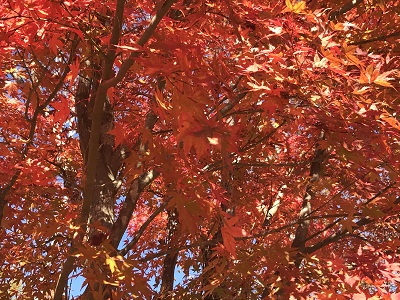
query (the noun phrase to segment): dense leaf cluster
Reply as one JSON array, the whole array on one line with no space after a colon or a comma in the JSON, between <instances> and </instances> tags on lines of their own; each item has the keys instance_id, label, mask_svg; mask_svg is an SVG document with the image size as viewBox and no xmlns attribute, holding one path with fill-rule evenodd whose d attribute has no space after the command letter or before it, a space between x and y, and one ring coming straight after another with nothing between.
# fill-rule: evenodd
<instances>
[{"instance_id":1,"label":"dense leaf cluster","mask_svg":"<svg viewBox=\"0 0 400 300\"><path fill-rule=\"evenodd\" d=\"M399 0L341 1L190 0L142 1L115 0L105 1L4 0L0 5L0 299L71 299L70 283L77 277L85 278L82 294L83 299L261 299L396 299L400 293L399 240L400 99L399 95L400 41Z\"/></svg>"}]
</instances>

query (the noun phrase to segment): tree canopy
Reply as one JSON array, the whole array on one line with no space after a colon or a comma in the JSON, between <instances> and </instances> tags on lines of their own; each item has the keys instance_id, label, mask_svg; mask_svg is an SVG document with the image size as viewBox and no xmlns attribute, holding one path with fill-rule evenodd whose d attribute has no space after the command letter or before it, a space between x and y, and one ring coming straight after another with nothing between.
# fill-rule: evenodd
<instances>
[{"instance_id":1,"label":"tree canopy","mask_svg":"<svg viewBox=\"0 0 400 300\"><path fill-rule=\"evenodd\" d=\"M331 0L325 1L227 0L139 1L117 0L5 0L0 2L0 221L0 299L72 299L70 284L77 277L84 278L81 299L398 299L400 295L400 192L399 188L400 152L400 31L399 0ZM182 280L173 282L178 271Z\"/></svg>"}]
</instances>

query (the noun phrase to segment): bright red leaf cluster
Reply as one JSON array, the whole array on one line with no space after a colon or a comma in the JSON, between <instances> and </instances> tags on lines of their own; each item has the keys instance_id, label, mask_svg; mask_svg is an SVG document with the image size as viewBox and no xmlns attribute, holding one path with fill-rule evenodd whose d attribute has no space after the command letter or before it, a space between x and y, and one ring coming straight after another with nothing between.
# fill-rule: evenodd
<instances>
[{"instance_id":1,"label":"bright red leaf cluster","mask_svg":"<svg viewBox=\"0 0 400 300\"><path fill-rule=\"evenodd\" d=\"M0 218L0 298L72 299L68 283L76 276L84 276L83 299L263 299L395 299L399 298L400 212L399 175L400 163L400 21L398 0L263 1L259 0L99 1L11 0L0 3ZM177 271L184 273L181 282L173 282Z\"/></svg>"}]
</instances>

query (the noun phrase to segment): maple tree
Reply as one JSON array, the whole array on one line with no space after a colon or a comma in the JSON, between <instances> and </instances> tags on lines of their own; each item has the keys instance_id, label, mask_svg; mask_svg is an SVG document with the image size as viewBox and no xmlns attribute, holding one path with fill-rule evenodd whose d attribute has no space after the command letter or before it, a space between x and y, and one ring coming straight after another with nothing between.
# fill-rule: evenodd
<instances>
[{"instance_id":1,"label":"maple tree","mask_svg":"<svg viewBox=\"0 0 400 300\"><path fill-rule=\"evenodd\" d=\"M399 212L400 126L399 113L400 23L397 0L266 1L262 0L107 1L5 0L0 5L1 110L0 141L0 261L0 298L71 299L69 281L78 276L85 278L82 299L263 299L307 299L397 299L400 294L400 227ZM173 283L177 269L184 274L182 282Z\"/></svg>"}]
</instances>

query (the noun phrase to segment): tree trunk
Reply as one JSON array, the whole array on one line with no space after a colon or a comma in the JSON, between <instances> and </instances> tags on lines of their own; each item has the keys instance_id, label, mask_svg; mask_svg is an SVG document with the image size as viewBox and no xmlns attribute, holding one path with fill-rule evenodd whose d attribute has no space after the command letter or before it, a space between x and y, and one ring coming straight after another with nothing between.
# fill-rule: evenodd
<instances>
[{"instance_id":1,"label":"tree trunk","mask_svg":"<svg viewBox=\"0 0 400 300\"><path fill-rule=\"evenodd\" d=\"M168 253L164 259L161 285L159 297L158 299L173 299L173 292L174 280L175 266L177 261L178 255L178 251L173 251ZM179 222L178 213L176 209L173 209L168 211L167 237L168 251L175 247L177 241L176 238L176 234L178 230Z\"/></svg>"},{"instance_id":2,"label":"tree trunk","mask_svg":"<svg viewBox=\"0 0 400 300\"><path fill-rule=\"evenodd\" d=\"M119 149L114 150L114 138L110 135L106 133L114 127L114 122L112 106L107 99L102 119L101 130L93 195L93 202L91 208L88 222L87 239L92 246L99 246L107 237L110 233L115 217L114 210L116 193L117 195L118 185L117 175L121 165L121 157L118 151ZM93 110L94 101L101 76L101 66L88 59L86 62L87 70L82 71L79 78L78 83L75 101L75 105L77 114L78 130L81 152L85 165L87 169L87 152L89 143L91 123L91 114ZM84 294L85 298L92 299L91 289L87 289ZM97 291L106 289L99 284L95 284L95 290ZM102 272L107 273L108 269L104 266ZM110 297L108 292L105 296Z\"/></svg>"},{"instance_id":3,"label":"tree trunk","mask_svg":"<svg viewBox=\"0 0 400 300\"><path fill-rule=\"evenodd\" d=\"M102 118L101 131L95 181L93 201L89 218L89 223L91 227L89 231L89 239L94 245L99 244L104 237L109 233L115 218L114 211L114 204L118 186L117 174L121 164L121 157L118 151L119 149L114 150L114 138L110 135L106 133L113 129L114 124L113 109L107 98L107 100ZM78 84L76 96L76 107L78 123L78 130L81 151L86 167L87 161L87 153L90 134L91 118L91 113L93 109L95 95L96 95L100 77L100 65L93 62L88 59L87 64L89 70L88 74L81 74Z\"/></svg>"},{"instance_id":4,"label":"tree trunk","mask_svg":"<svg viewBox=\"0 0 400 300\"><path fill-rule=\"evenodd\" d=\"M299 217L298 226L296 230L295 237L292 243L292 248L297 248L298 250L295 259L295 264L298 268L302 260L302 255L304 254L305 246L306 240L307 242L308 230L310 225L310 221L311 220L307 219L310 215L312 211L311 201L313 200L315 195L314 190L314 186L317 181L319 181L322 171L322 163L325 156L326 150L320 148L318 142L315 147L315 152L313 160L310 167L310 174L309 172L310 179L303 197L302 208L300 212ZM319 138L323 140L324 132L322 132Z\"/></svg>"},{"instance_id":5,"label":"tree trunk","mask_svg":"<svg viewBox=\"0 0 400 300\"><path fill-rule=\"evenodd\" d=\"M218 226L217 230L212 239L211 245L207 247L203 250L204 268L209 270L204 275L203 273L204 279L203 286L209 286L214 284L212 278L217 278L217 282L221 274L215 272L214 268L209 267L219 263L218 258L212 249L216 244L224 242L223 241L221 229L222 227L220 222L216 225ZM222 185L226 191L228 197L232 199L234 195L234 189L233 185L234 179L234 171L230 168L232 167L228 160L228 155L223 153L223 161L225 165L222 170L221 179ZM203 298L206 300L213 300L222 299L221 293L222 295L224 292L219 293L217 288L226 289L224 279L220 278L219 286L210 293ZM221 204L221 209L225 212L232 216L235 214L235 207ZM225 152L224 150L221 151ZM234 201L231 202L235 203Z\"/></svg>"},{"instance_id":6,"label":"tree trunk","mask_svg":"<svg viewBox=\"0 0 400 300\"><path fill-rule=\"evenodd\" d=\"M302 207L298 219L298 225L296 229L295 236L290 247L297 250L293 258L296 268L300 267L306 247L306 244L310 223L309 217L312 211L312 201L315 195L314 190L314 185L319 180L322 173L322 164L326 154L326 150L320 148L318 142L315 146L315 153L310 168L309 174L310 178L303 197ZM285 286L291 284L287 281L284 281L281 289L274 296L284 300L290 296L285 294ZM264 288L262 295L262 299L267 299L272 296L273 292L269 286ZM324 132L321 132L319 138L321 141L324 137Z\"/></svg>"}]
</instances>

